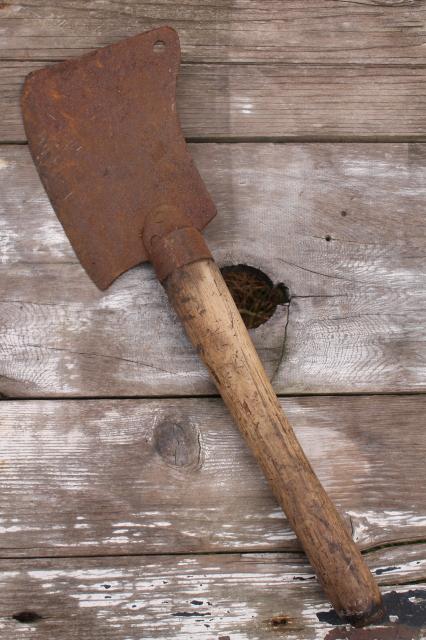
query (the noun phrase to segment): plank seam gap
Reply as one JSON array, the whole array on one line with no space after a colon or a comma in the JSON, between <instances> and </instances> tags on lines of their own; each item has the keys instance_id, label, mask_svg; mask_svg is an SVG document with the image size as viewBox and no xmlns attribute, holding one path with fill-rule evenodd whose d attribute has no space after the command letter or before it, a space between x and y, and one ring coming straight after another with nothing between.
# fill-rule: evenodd
<instances>
[{"instance_id":1,"label":"plank seam gap","mask_svg":"<svg viewBox=\"0 0 426 640\"><path fill-rule=\"evenodd\" d=\"M384 135L375 135L344 136L317 136L313 135L301 136L223 136L189 137L185 139L188 144L287 144L316 144L320 143L329 144L352 144L357 143L361 144L376 143L384 144L407 143L426 143L426 134L413 134L412 136ZM28 142L25 140L0 140L0 146L27 146Z\"/></svg>"},{"instance_id":2,"label":"plank seam gap","mask_svg":"<svg viewBox=\"0 0 426 640\"><path fill-rule=\"evenodd\" d=\"M337 68L341 69L348 68L374 69L378 68L383 69L426 69L426 64L422 63L412 63L408 62L404 63L356 62L303 62L283 61L281 58L255 61L234 60L219 61L181 60L181 66L205 67L220 66L228 67L239 66L265 67L269 66L297 68L298 67L311 68ZM47 57L34 58L8 57L4 58L0 56L0 65L5 62L8 63L45 63L51 65L75 58L79 56L53 58ZM97 50L97 48L83 49L81 55Z\"/></svg>"},{"instance_id":3,"label":"plank seam gap","mask_svg":"<svg viewBox=\"0 0 426 640\"><path fill-rule=\"evenodd\" d=\"M259 554L272 556L281 555L296 555L302 558L307 558L303 552L295 550L270 550L264 549L246 550L235 550L204 551L172 552L167 553L159 552L133 553L117 553L70 555L55 555L33 556L18 555L16 556L4 556L0 555L0 561L13 560L20 560L24 561L33 560L54 560L110 558L160 557L165 558L171 557L206 556L210 556L214 555L221 556L254 556ZM384 544L361 550L363 555L367 555L385 549L425 544L426 539L410 540Z\"/></svg>"},{"instance_id":4,"label":"plank seam gap","mask_svg":"<svg viewBox=\"0 0 426 640\"><path fill-rule=\"evenodd\" d=\"M182 59L181 66L220 66L254 66L265 67L269 66L297 68L297 67L312 68L336 68L340 69L349 68L374 69L378 68L383 69L399 69L403 70L412 69L426 69L426 63L402 63L358 62L296 62L273 59L258 61L240 61L236 60L216 61L194 61ZM24 62L31 62L33 59L25 59L21 60L0 58L0 62L4 60L11 62L15 61ZM65 58L58 61L67 60Z\"/></svg>"},{"instance_id":5,"label":"plank seam gap","mask_svg":"<svg viewBox=\"0 0 426 640\"><path fill-rule=\"evenodd\" d=\"M97 401L146 400L188 400L219 399L222 397L218 394L178 395L151 395L109 396L105 395L91 396L28 396L24 397L16 396L8 396L2 395L0 390L0 403L5 402L14 402L45 401L59 402L68 401ZM329 392L321 393L292 393L284 394L280 393L276 394L278 398L286 399L287 398L323 398L346 397L397 397L426 396L426 390L421 391L369 392L347 392L333 393Z\"/></svg>"},{"instance_id":6,"label":"plank seam gap","mask_svg":"<svg viewBox=\"0 0 426 640\"><path fill-rule=\"evenodd\" d=\"M386 143L390 144L401 143L426 142L426 134L403 135L381 134L380 135L336 136L331 135L325 136L312 135L298 136L223 136L190 137L186 138L186 142L190 144L246 144L259 143L282 144L286 143L301 144L331 143L336 144L371 143Z\"/></svg>"}]
</instances>

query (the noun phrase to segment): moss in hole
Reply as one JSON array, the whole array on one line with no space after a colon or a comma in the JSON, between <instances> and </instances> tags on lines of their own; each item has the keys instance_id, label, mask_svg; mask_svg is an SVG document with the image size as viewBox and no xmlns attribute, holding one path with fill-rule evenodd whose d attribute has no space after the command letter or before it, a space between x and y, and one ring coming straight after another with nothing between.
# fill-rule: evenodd
<instances>
[{"instance_id":1,"label":"moss in hole","mask_svg":"<svg viewBox=\"0 0 426 640\"><path fill-rule=\"evenodd\" d=\"M269 320L275 312L277 306L291 302L289 288L282 283L274 285L270 278L259 269L246 265L241 265L226 266L220 269L235 302L248 329L254 329Z\"/></svg>"}]
</instances>

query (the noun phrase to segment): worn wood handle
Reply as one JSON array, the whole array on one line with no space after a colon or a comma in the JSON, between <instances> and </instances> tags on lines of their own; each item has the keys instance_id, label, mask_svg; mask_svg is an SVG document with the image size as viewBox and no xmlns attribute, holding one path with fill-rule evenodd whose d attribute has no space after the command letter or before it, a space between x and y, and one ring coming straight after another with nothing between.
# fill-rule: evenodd
<instances>
[{"instance_id":1,"label":"worn wood handle","mask_svg":"<svg viewBox=\"0 0 426 640\"><path fill-rule=\"evenodd\" d=\"M231 295L215 262L210 259L202 259L175 269L163 282L171 303L182 321L188 336L213 376L214 381L233 417L266 475L276 496L305 551L325 591L339 616L357 627L379 619L383 616L382 599L377 585L345 525L315 474L282 410Z\"/></svg>"}]
</instances>

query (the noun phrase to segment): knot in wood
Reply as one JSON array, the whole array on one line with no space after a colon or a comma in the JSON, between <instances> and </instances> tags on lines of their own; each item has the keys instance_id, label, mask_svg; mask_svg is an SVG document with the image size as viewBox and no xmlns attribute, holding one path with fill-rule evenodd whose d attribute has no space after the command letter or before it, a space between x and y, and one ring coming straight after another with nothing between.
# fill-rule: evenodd
<instances>
[{"instance_id":1,"label":"knot in wood","mask_svg":"<svg viewBox=\"0 0 426 640\"><path fill-rule=\"evenodd\" d=\"M158 279L162 282L177 269L193 262L203 259L212 259L211 254L202 235L193 225L192 221L181 209L168 205L162 205L149 215L145 223L142 235L143 243L156 272Z\"/></svg>"},{"instance_id":2,"label":"knot in wood","mask_svg":"<svg viewBox=\"0 0 426 640\"><path fill-rule=\"evenodd\" d=\"M156 427L154 434L154 442L156 451L167 464L172 466L188 468L195 470L201 466L201 448L200 435L198 429L190 423L185 424L181 423L176 423L169 420L165 420Z\"/></svg>"}]
</instances>

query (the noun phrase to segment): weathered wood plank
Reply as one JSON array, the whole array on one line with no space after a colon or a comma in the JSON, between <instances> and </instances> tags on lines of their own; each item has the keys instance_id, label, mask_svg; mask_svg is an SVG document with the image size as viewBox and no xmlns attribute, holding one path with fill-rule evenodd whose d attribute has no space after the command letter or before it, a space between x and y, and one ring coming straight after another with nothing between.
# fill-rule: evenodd
<instances>
[{"instance_id":1,"label":"weathered wood plank","mask_svg":"<svg viewBox=\"0 0 426 640\"><path fill-rule=\"evenodd\" d=\"M132 640L161 638L215 640L263 640L280 637L302 640L404 640L421 640L426 630L425 604L426 598L426 584L400 585L402 580L425 579L425 549L417 545L400 549L388 549L368 555L368 561L383 586L384 596L390 618L387 623L361 631L338 624L308 566L300 556L288 554L263 554L138 557L9 561L0 561L0 623L3 637L9 640L21 640L33 635L39 640L58 638L65 640L121 639Z\"/></svg>"},{"instance_id":2,"label":"weathered wood plank","mask_svg":"<svg viewBox=\"0 0 426 640\"><path fill-rule=\"evenodd\" d=\"M260 138L311 140L325 139L350 140L394 140L398 138L424 140L426 136L426 67L379 67L371 65L322 66L316 65L226 65L182 65L178 86L178 109L185 135L189 138ZM19 105L19 95L25 75L47 63L9 61L0 63L0 103L2 107L2 117L0 123L0 141L13 142L25 140Z\"/></svg>"},{"instance_id":3,"label":"weathered wood plank","mask_svg":"<svg viewBox=\"0 0 426 640\"><path fill-rule=\"evenodd\" d=\"M219 399L169 399L165 400L15 401L0 402L1 441L0 448L0 555L9 557L224 551L298 549L297 542L262 475ZM354 539L365 549L388 543L426 539L426 511L425 478L426 436L421 417L426 411L426 397L310 397L286 399L282 403L313 466L352 529Z\"/></svg>"},{"instance_id":4,"label":"weathered wood plank","mask_svg":"<svg viewBox=\"0 0 426 640\"><path fill-rule=\"evenodd\" d=\"M292 303L279 307L272 319L251 333L278 393L388 392L426 389L424 325L426 304L424 201L426 146L419 144L195 144L190 148L220 212L205 233L219 265L244 263L260 268L274 280L290 286ZM206 372L186 340L149 266L139 267L121 277L104 293L97 290L81 269L46 198L26 148L4 146L0 154L0 205L1 295L0 392L9 396L195 395L215 392Z\"/></svg>"},{"instance_id":5,"label":"weathered wood plank","mask_svg":"<svg viewBox=\"0 0 426 640\"><path fill-rule=\"evenodd\" d=\"M45 0L12 0L1 4L0 18L2 26L1 56L7 59L41 58L49 60L70 57L159 25L169 24L178 30L181 38L184 59L188 61L272 61L328 63L333 62L373 62L385 64L414 64L424 62L426 7L423 0L363 0L357 3L344 0L294 0L285 3L275 0L204 1L195 3L190 0L151 2L140 0L89 2L85 0L57 0L53 3Z\"/></svg>"}]
</instances>

